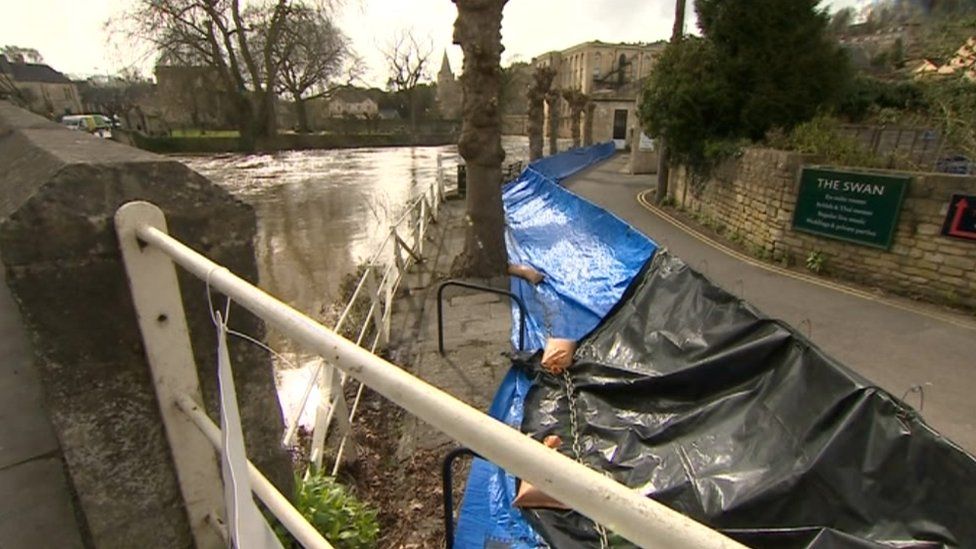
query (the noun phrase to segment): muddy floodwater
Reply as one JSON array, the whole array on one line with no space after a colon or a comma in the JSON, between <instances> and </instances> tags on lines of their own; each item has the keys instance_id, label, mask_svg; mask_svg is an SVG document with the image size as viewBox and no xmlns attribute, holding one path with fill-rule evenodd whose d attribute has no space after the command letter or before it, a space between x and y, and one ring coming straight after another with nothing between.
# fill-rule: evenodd
<instances>
[{"instance_id":1,"label":"muddy floodwater","mask_svg":"<svg viewBox=\"0 0 976 549\"><path fill-rule=\"evenodd\" d=\"M273 154L231 154L177 157L180 161L219 184L256 209L258 233L255 243L261 288L299 310L329 324L334 314L334 306L341 281L372 255L383 242L391 224L411 200L435 181L439 155L452 186L458 158L456 146L414 147L278 152ZM528 143L526 138L512 137L503 139L508 162L526 160ZM299 365L307 362L308 357L295 351L287 341L272 332L268 342Z\"/></svg>"}]
</instances>

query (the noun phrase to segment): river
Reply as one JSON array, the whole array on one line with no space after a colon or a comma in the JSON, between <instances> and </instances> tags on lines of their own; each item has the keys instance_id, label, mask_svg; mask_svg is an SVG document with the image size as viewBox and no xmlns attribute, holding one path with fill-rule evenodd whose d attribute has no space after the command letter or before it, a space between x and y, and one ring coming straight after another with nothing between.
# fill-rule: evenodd
<instances>
[{"instance_id":1,"label":"river","mask_svg":"<svg viewBox=\"0 0 976 549\"><path fill-rule=\"evenodd\" d=\"M356 271L358 265L368 259L385 238L391 223L411 200L435 181L439 155L451 182L458 162L457 146L438 147L411 147L300 151L286 151L272 154L185 156L176 158L254 207L259 225L255 245L261 288L297 309L329 325L334 317L338 289L344 277ZM266 341L285 358L276 361L283 405L287 412L291 384L302 381L290 379L299 372L287 373L288 365L306 366L311 357L292 348L288 341L271 330ZM504 137L503 142L507 163L527 159L529 141L524 137Z\"/></svg>"}]
</instances>

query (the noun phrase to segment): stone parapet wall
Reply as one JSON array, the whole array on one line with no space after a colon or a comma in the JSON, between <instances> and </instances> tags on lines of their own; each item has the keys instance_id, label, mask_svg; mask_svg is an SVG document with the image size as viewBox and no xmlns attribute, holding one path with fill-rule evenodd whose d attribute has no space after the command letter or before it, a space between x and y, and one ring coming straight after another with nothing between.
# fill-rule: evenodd
<instances>
[{"instance_id":1,"label":"stone parapet wall","mask_svg":"<svg viewBox=\"0 0 976 549\"><path fill-rule=\"evenodd\" d=\"M86 527L86 545L97 547L189 547L193 542L160 413L132 303L113 222L116 208L134 199L155 202L167 215L171 234L249 281L258 282L253 243L257 223L251 208L179 162L64 128L0 101L0 250L9 288L23 318L43 396L40 403L49 418L58 446L50 454L63 463L80 525ZM268 355L248 343L231 340L230 348L249 457L286 495L293 492L289 458L280 445L283 423ZM180 281L203 397L210 416L217 419L216 340L203 282L181 271ZM232 328L262 339L265 326L239 308L231 318ZM20 416L0 416L0 427L8 430L25 420ZM2 538L0 547L19 547Z\"/></svg>"},{"instance_id":2,"label":"stone parapet wall","mask_svg":"<svg viewBox=\"0 0 976 549\"><path fill-rule=\"evenodd\" d=\"M812 252L823 253L825 271L832 275L910 296L920 296L939 303L976 307L976 243L942 236L940 232L952 194L976 194L976 177L928 173L908 173L912 178L905 196L891 248L887 251L796 231L792 227L801 167L816 165L816 157L786 151L753 148L745 150L742 156L719 167L707 181L696 181L684 167L673 171L669 194L676 205L696 214L707 224L722 228L726 236L745 245L755 256L801 265ZM902 172L870 170L874 173L906 174Z\"/></svg>"}]
</instances>

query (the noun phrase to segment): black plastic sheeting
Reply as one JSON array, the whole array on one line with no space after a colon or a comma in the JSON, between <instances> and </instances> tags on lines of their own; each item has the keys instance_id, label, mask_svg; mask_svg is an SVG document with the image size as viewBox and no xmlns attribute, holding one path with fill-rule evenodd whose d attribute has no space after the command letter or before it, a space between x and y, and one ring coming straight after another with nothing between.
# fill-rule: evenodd
<instances>
[{"instance_id":1,"label":"black plastic sheeting","mask_svg":"<svg viewBox=\"0 0 976 549\"><path fill-rule=\"evenodd\" d=\"M620 482L742 542L759 548L976 547L976 460L926 425L913 409L829 357L786 324L768 318L667 253L659 252L597 329L581 342L572 372L583 462ZM522 430L541 440L547 434L557 434L564 440L560 451L573 457L571 423L562 379L541 372L538 354L520 364L536 378L526 400ZM593 523L573 511L534 510L525 513L533 527L554 547L600 547ZM630 546L618 537L613 547Z\"/></svg>"}]
</instances>

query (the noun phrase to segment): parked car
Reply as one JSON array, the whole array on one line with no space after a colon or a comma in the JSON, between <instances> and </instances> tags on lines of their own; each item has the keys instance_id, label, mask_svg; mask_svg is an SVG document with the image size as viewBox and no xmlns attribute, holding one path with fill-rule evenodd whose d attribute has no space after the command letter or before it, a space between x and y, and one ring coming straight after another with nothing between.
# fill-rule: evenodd
<instances>
[{"instance_id":1,"label":"parked car","mask_svg":"<svg viewBox=\"0 0 976 549\"><path fill-rule=\"evenodd\" d=\"M976 163L965 156L959 155L956 155L940 159L936 164L937 171L945 173L965 175L972 174L976 174Z\"/></svg>"},{"instance_id":2,"label":"parked car","mask_svg":"<svg viewBox=\"0 0 976 549\"><path fill-rule=\"evenodd\" d=\"M84 114L82 115L66 115L61 119L61 123L70 129L83 131L103 137L111 137L111 132L113 125L111 119L106 116L99 114Z\"/></svg>"}]
</instances>

